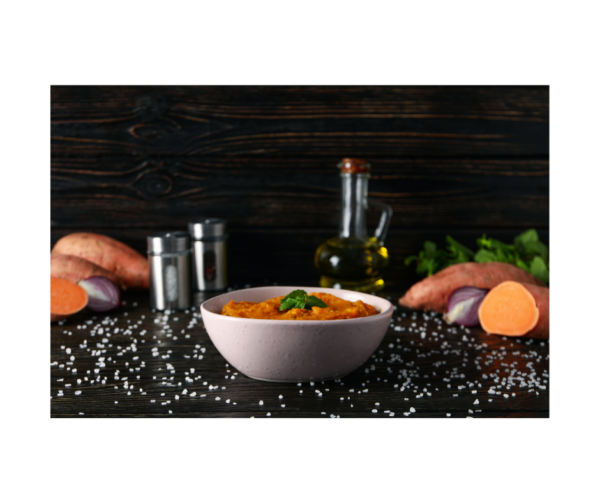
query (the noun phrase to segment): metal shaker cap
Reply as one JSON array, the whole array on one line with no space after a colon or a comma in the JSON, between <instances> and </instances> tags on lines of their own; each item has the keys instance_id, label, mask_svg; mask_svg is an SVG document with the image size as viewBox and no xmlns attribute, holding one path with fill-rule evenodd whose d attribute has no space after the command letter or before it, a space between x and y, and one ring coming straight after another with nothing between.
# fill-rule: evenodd
<instances>
[{"instance_id":1,"label":"metal shaker cap","mask_svg":"<svg viewBox=\"0 0 600 503\"><path fill-rule=\"evenodd\" d=\"M147 237L147 242L148 252L152 254L171 253L184 252L190 249L190 238L187 232L181 231L169 231L165 232L159 232Z\"/></svg>"},{"instance_id":2,"label":"metal shaker cap","mask_svg":"<svg viewBox=\"0 0 600 503\"><path fill-rule=\"evenodd\" d=\"M189 233L194 239L199 240L206 238L215 238L225 236L227 232L227 220L216 218L207 218L188 223L188 227Z\"/></svg>"}]
</instances>

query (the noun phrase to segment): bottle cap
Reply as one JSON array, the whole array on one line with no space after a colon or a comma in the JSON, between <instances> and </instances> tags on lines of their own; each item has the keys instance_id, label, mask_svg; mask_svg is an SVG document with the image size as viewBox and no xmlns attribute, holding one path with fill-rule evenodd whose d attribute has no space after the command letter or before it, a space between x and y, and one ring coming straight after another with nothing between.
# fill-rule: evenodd
<instances>
[{"instance_id":1,"label":"bottle cap","mask_svg":"<svg viewBox=\"0 0 600 503\"><path fill-rule=\"evenodd\" d=\"M342 174L348 173L349 174L370 174L370 164L364 160L355 158L344 158L339 162L337 166Z\"/></svg>"}]
</instances>

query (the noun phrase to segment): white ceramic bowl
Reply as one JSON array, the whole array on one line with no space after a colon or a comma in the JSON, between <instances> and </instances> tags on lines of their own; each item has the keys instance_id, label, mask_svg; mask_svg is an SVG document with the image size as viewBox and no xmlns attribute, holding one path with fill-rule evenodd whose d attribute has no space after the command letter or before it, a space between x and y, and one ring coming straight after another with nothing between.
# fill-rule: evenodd
<instances>
[{"instance_id":1,"label":"white ceramic bowl","mask_svg":"<svg viewBox=\"0 0 600 503\"><path fill-rule=\"evenodd\" d=\"M347 290L323 288L274 286L239 290L220 295L204 302L201 306L202 319L212 342L227 361L240 372L254 379L277 382L301 382L332 379L345 376L359 367L373 354L383 338L390 324L393 308L391 302L376 296ZM223 316L219 314L225 304L232 300L237 301L261 302L279 296L283 296L297 289L303 289L309 292L320 292L332 294L349 301L361 300L377 308L380 314L358 319L313 321L299 320L258 320Z\"/></svg>"}]
</instances>

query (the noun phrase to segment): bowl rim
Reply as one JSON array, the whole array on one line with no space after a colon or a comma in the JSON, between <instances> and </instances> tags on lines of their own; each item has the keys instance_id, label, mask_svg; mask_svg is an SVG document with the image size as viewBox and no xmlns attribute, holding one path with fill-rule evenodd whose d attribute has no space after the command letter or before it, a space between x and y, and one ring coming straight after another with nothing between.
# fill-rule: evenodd
<instances>
[{"instance_id":1,"label":"bowl rim","mask_svg":"<svg viewBox=\"0 0 600 503\"><path fill-rule=\"evenodd\" d=\"M217 316L235 323L240 322L247 323L288 324L296 326L300 326L304 324L312 325L316 323L326 323L329 325L352 322L359 323L371 323L384 317L390 316L393 312L394 307L393 303L386 299L362 292L358 292L350 290L319 287L304 287L280 285L265 286L239 289L226 292L205 301L200 306L200 311L203 316L205 312L211 315ZM241 318L222 315L208 310L205 306L205 304L225 295L229 295L236 292L252 290L271 289L273 288L290 288L294 290L299 289L316 289L342 293L365 295L369 297L374 297L388 304L387 308L374 315L365 317L337 320L283 320L263 319Z\"/></svg>"}]
</instances>

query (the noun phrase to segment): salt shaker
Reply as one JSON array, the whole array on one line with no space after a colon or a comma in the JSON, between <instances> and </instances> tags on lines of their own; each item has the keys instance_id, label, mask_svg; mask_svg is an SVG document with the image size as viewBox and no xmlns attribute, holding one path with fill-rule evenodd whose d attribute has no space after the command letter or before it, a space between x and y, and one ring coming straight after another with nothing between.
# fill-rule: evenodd
<instances>
[{"instance_id":1,"label":"salt shaker","mask_svg":"<svg viewBox=\"0 0 600 503\"><path fill-rule=\"evenodd\" d=\"M227 286L227 223L225 219L211 218L206 218L188 224L189 233L193 240L193 249L192 270L194 291L224 290Z\"/></svg>"},{"instance_id":2,"label":"salt shaker","mask_svg":"<svg viewBox=\"0 0 600 503\"><path fill-rule=\"evenodd\" d=\"M181 310L191 307L192 303L191 274L191 258L190 237L186 232L180 231L160 232L147 237L147 242L150 276L150 289L151 305L153 309L162 310L168 309Z\"/></svg>"}]
</instances>

